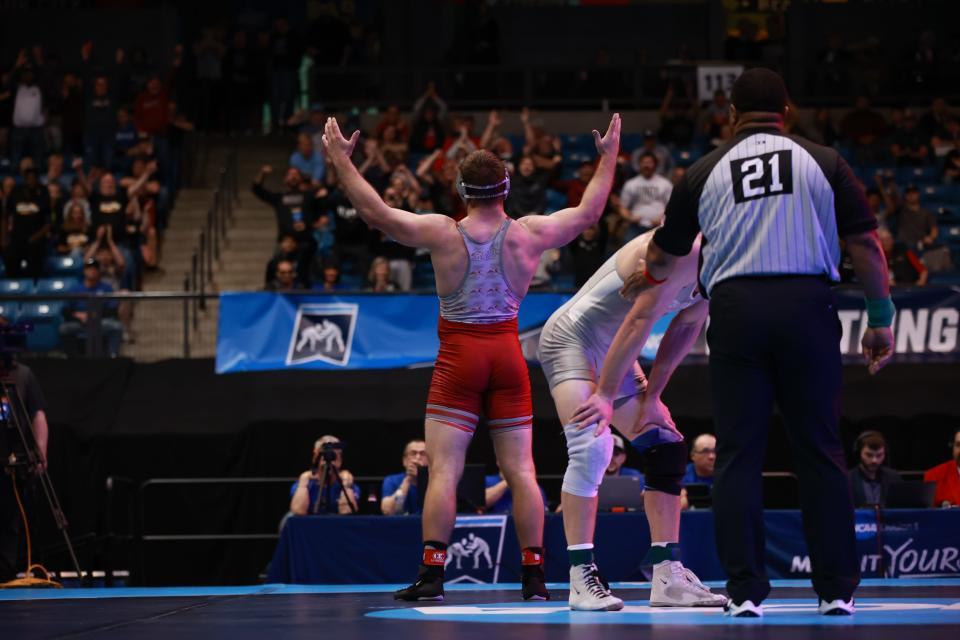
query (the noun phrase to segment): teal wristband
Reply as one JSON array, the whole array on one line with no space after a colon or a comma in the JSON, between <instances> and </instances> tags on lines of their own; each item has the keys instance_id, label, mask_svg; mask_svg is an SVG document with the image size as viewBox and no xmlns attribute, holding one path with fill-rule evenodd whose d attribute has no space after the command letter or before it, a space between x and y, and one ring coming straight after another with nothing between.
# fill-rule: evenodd
<instances>
[{"instance_id":1,"label":"teal wristband","mask_svg":"<svg viewBox=\"0 0 960 640\"><path fill-rule=\"evenodd\" d=\"M866 299L867 322L868 328L873 328L888 327L892 325L896 309L889 295L887 298L875 300Z\"/></svg>"}]
</instances>

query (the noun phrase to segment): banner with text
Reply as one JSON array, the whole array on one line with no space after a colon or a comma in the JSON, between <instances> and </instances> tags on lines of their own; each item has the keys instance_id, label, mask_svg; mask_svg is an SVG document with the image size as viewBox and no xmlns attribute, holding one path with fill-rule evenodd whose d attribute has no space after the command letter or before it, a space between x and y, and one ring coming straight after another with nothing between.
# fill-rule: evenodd
<instances>
[{"instance_id":1,"label":"banner with text","mask_svg":"<svg viewBox=\"0 0 960 640\"><path fill-rule=\"evenodd\" d=\"M221 296L216 366L218 373L295 368L300 369L368 369L431 366L439 346L436 329L439 305L435 294L338 295L255 293L226 293ZM958 359L958 328L960 324L960 290L943 288L923 290L904 290L893 293L898 311L894 326L896 358L901 361L954 361ZM521 307L519 319L520 340L526 359L535 365L540 330L552 313L571 297L569 293L530 293ZM855 361L860 359L860 338L868 326L861 291L842 289L837 291L838 313L843 332L840 347L845 360ZM656 323L642 354L643 359L653 359L673 316L669 314ZM705 335L701 335L691 351L691 361L703 360L708 353Z\"/></svg>"}]
</instances>

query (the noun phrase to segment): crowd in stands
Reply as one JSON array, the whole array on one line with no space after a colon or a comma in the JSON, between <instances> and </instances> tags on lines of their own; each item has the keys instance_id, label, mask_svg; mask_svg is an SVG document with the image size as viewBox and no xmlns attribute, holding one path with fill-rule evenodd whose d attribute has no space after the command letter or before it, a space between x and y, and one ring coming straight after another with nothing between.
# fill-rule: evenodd
<instances>
[{"instance_id":1,"label":"crowd in stands","mask_svg":"<svg viewBox=\"0 0 960 640\"><path fill-rule=\"evenodd\" d=\"M855 507L960 507L960 429L955 429L945 451L949 450L950 460L925 471L922 478L906 478L889 466L889 445L880 431L865 431L856 438L853 447L853 465L848 474ZM342 445L335 436L326 435L316 441L313 454L314 466L303 473L291 488L290 512L295 515L322 513L352 514L364 500L352 474L343 466ZM423 508L418 486L421 467L430 467L425 441L418 438L407 442L402 453L402 471L385 476L380 487L370 487L369 502L379 500L379 511L385 515L402 515L419 514ZM711 507L710 493L714 482L717 441L713 434L702 433L690 440L690 461L682 480L681 509ZM510 513L512 501L509 488L500 473L485 476L485 509L487 513ZM613 454L604 477L632 477L637 479L639 492L644 491L644 473L626 465L627 447L620 434L614 434ZM320 462L324 444L331 452L332 481L321 483ZM695 488L700 489L695 498L689 494ZM901 494L891 499L891 491ZM322 495L321 484L328 494ZM545 505L548 500L542 488Z\"/></svg>"},{"instance_id":2,"label":"crowd in stands","mask_svg":"<svg viewBox=\"0 0 960 640\"><path fill-rule=\"evenodd\" d=\"M354 153L354 163L389 205L417 212L438 212L459 219L466 214L455 185L459 160L476 148L488 149L503 159L510 173L511 190L504 207L510 218L550 213L578 203L594 171L596 155L590 135L583 132L560 133L546 129L543 118L525 108L516 114L492 110L481 127L470 114L452 113L432 82L405 117L398 105L390 105L363 135ZM863 96L836 124L830 112L822 108L803 118L792 108L786 130L837 148L853 167L878 218L893 285L924 286L934 278L951 281L960 245L960 122L944 99L937 97L920 117L914 109L893 109L887 117L872 108ZM279 245L265 273L265 286L276 291L300 288L403 291L433 287L429 255L400 245L364 224L341 191L335 171L325 163L319 135L324 116L321 104L292 119L298 137L281 185L266 183L273 167L265 166L255 181L253 193L275 209ZM727 94L717 90L712 100L700 106L687 85L670 86L660 107L660 128L624 134L617 178L603 218L563 250L546 253L532 285L533 289L579 287L613 251L630 239L660 224L673 188L693 161L732 138ZM517 118L524 135L505 135L501 129L506 118ZM840 266L845 281L853 280L853 271L846 256ZM346 131L360 128L360 118L349 117Z\"/></svg>"},{"instance_id":3,"label":"crowd in stands","mask_svg":"<svg viewBox=\"0 0 960 640\"><path fill-rule=\"evenodd\" d=\"M159 267L162 237L179 182L181 136L193 126L179 109L176 100L184 49L176 47L169 69L146 69L137 60L129 60L126 50L96 51L92 42L85 42L73 59L48 61L42 46L21 50L11 68L0 71L0 202L2 253L0 267L7 292L29 293L33 291L108 292L140 290L144 273ZM118 353L120 339L133 340L130 324L133 309L126 305L107 304L103 328L110 354ZM60 328L67 350L80 350L74 339L83 331L88 310L82 301L47 305L45 313L62 313L65 322ZM11 304L7 306L6 320L18 314Z\"/></svg>"}]
</instances>

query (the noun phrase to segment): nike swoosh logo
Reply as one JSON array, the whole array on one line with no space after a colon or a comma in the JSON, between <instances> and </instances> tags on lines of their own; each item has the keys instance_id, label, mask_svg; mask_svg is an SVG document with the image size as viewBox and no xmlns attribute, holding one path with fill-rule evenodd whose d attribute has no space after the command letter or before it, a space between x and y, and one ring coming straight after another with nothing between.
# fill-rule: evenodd
<instances>
[{"instance_id":1,"label":"nike swoosh logo","mask_svg":"<svg viewBox=\"0 0 960 640\"><path fill-rule=\"evenodd\" d=\"M666 585L669 582L666 579L660 578L660 582Z\"/></svg>"}]
</instances>

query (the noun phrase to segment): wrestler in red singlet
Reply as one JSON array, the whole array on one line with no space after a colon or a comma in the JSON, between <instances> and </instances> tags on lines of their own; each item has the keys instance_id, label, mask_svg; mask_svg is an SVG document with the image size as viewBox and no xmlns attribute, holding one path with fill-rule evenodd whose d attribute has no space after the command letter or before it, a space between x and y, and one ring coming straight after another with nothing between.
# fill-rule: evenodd
<instances>
[{"instance_id":1,"label":"wrestler in red singlet","mask_svg":"<svg viewBox=\"0 0 960 640\"><path fill-rule=\"evenodd\" d=\"M467 216L458 223L446 215L412 213L387 206L349 159L360 135L356 132L346 140L334 119L327 119L323 142L343 189L364 221L403 245L429 248L442 307L438 330L441 343L427 404L425 432L430 471L423 516L423 552L417 582L395 593L395 598L405 600L442 600L446 551L456 520L456 489L463 470L465 455L481 414L490 426L499 467L513 497L513 518L520 544L523 599L549 599L544 580L542 543L544 508L533 465L530 383L517 332L517 312L545 250L565 246L598 220L606 205L615 172L620 130L620 115L614 114L604 137L593 131L600 161L579 205L548 215L531 215L512 222L502 208L509 189L509 177L501 160L487 150L474 151L463 160L457 180L458 191L467 205Z\"/></svg>"}]
</instances>

